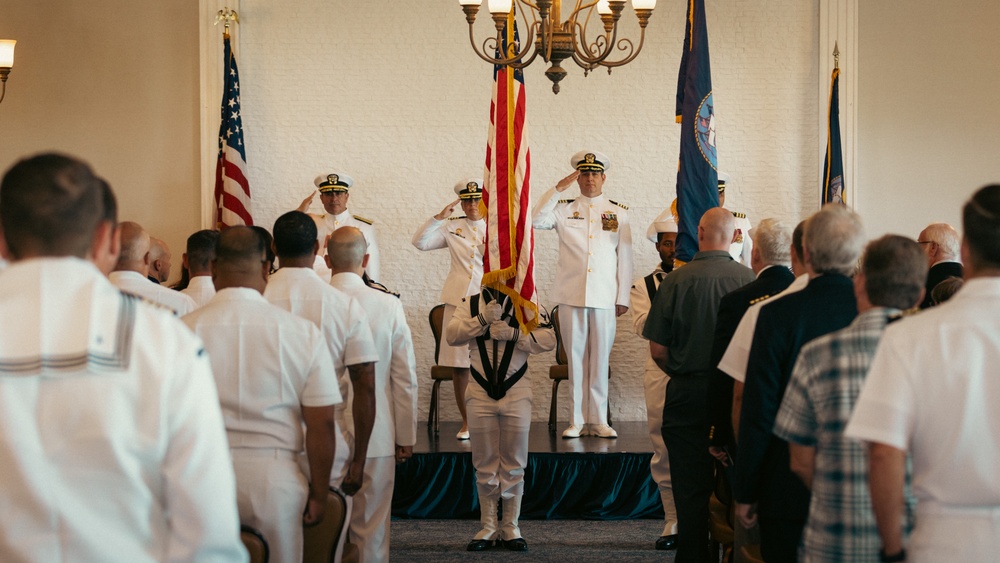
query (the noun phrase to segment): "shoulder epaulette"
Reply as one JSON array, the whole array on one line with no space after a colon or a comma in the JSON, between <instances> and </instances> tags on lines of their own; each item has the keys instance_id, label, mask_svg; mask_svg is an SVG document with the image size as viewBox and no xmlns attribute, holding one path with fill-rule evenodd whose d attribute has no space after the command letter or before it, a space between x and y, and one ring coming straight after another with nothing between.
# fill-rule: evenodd
<instances>
[{"instance_id":1,"label":"shoulder epaulette","mask_svg":"<svg viewBox=\"0 0 1000 563\"><path fill-rule=\"evenodd\" d=\"M746 218L746 216L744 213L738 212L732 212L733 216L737 218Z\"/></svg>"},{"instance_id":2,"label":"shoulder epaulette","mask_svg":"<svg viewBox=\"0 0 1000 563\"><path fill-rule=\"evenodd\" d=\"M618 206L626 210L630 209L628 207L628 206L609 199L608 201L613 204Z\"/></svg>"},{"instance_id":3,"label":"shoulder epaulette","mask_svg":"<svg viewBox=\"0 0 1000 563\"><path fill-rule=\"evenodd\" d=\"M373 225L373 220L362 217L358 215L353 215L353 216L356 220L360 221L369 225Z\"/></svg>"},{"instance_id":4,"label":"shoulder epaulette","mask_svg":"<svg viewBox=\"0 0 1000 563\"><path fill-rule=\"evenodd\" d=\"M456 220L465 219L468 217L466 216L462 216L458 217L451 217L447 220L453 221Z\"/></svg>"},{"instance_id":5,"label":"shoulder epaulette","mask_svg":"<svg viewBox=\"0 0 1000 563\"><path fill-rule=\"evenodd\" d=\"M571 199L564 199L558 200L558 203L571 203L575 201L575 198Z\"/></svg>"}]
</instances>

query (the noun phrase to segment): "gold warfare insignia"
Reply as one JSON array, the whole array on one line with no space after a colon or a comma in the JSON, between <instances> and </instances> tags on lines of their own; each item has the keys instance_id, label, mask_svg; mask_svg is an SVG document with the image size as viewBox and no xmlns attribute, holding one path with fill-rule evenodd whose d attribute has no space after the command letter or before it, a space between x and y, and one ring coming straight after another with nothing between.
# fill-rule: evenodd
<instances>
[{"instance_id":1,"label":"gold warfare insignia","mask_svg":"<svg viewBox=\"0 0 1000 563\"><path fill-rule=\"evenodd\" d=\"M618 219L616 214L611 212L604 212L601 216L602 227L604 231L614 232L618 232L619 224Z\"/></svg>"},{"instance_id":2,"label":"gold warfare insignia","mask_svg":"<svg viewBox=\"0 0 1000 563\"><path fill-rule=\"evenodd\" d=\"M339 176L336 174L331 174L327 176L327 178L328 182L332 185L336 185L339 181Z\"/></svg>"},{"instance_id":3,"label":"gold warfare insignia","mask_svg":"<svg viewBox=\"0 0 1000 563\"><path fill-rule=\"evenodd\" d=\"M572 216L567 218L569 219L578 220L584 220L584 218L580 215L579 211L574 211Z\"/></svg>"},{"instance_id":4,"label":"gold warfare insignia","mask_svg":"<svg viewBox=\"0 0 1000 563\"><path fill-rule=\"evenodd\" d=\"M453 233L454 235L459 237L461 238L465 238L462 234L462 230L461 228L457 228Z\"/></svg>"},{"instance_id":5,"label":"gold warfare insignia","mask_svg":"<svg viewBox=\"0 0 1000 563\"><path fill-rule=\"evenodd\" d=\"M595 154L591 153L587 153L585 156L585 163L590 164L594 164L596 159L596 158Z\"/></svg>"}]
</instances>

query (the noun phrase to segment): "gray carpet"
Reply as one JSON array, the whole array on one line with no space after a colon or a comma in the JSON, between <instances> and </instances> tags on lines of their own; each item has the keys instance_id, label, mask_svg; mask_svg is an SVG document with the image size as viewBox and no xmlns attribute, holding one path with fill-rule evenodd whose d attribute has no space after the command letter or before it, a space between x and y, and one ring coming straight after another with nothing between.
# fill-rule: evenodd
<instances>
[{"instance_id":1,"label":"gray carpet","mask_svg":"<svg viewBox=\"0 0 1000 563\"><path fill-rule=\"evenodd\" d=\"M527 553L516 553L499 548L477 553L465 552L465 546L479 529L477 520L393 520L391 526L391 548L390 561L404 563L435 562L462 562L473 561L509 563L513 561L524 562L571 561L575 563L608 563L612 560L616 563L645 562L649 561L672 562L675 551L655 551L654 542L662 531L662 520L594 521L570 520L533 520L521 522L522 535L530 545Z\"/></svg>"}]
</instances>

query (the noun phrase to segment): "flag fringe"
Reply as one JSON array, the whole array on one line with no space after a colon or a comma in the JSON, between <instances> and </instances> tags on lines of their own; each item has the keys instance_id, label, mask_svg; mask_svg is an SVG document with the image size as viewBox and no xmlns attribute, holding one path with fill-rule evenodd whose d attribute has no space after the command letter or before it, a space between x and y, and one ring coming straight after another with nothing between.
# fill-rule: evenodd
<instances>
[{"instance_id":1,"label":"flag fringe","mask_svg":"<svg viewBox=\"0 0 1000 563\"><path fill-rule=\"evenodd\" d=\"M509 286L506 282L516 277L516 265L504 269L489 272L484 274L481 286L493 289L505 294L512 300L516 317L521 327L522 333L527 334L531 333L539 325L539 306L534 302L524 298L517 290ZM532 319L525 320L525 310L533 312Z\"/></svg>"}]
</instances>

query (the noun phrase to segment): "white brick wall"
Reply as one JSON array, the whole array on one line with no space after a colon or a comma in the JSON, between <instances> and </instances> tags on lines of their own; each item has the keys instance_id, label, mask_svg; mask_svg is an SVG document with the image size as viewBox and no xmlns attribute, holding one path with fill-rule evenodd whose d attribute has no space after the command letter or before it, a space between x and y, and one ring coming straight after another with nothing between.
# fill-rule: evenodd
<instances>
[{"instance_id":1,"label":"white brick wall","mask_svg":"<svg viewBox=\"0 0 1000 563\"><path fill-rule=\"evenodd\" d=\"M381 248L384 284L401 293L413 333L421 388L421 419L426 418L434 344L425 317L437 300L447 267L447 252L420 253L408 242L416 228L452 198L451 187L459 178L482 174L491 90L491 68L471 53L463 14L455 0L416 2L373 0L362 2L304 0L294 3L242 0L239 57L250 174L257 222L269 227L280 213L293 208L310 192L313 176L334 168L355 176L350 210L375 220ZM794 222L814 207L813 181L821 164L815 160L817 2L728 0L707 3L721 168L734 176L728 202L754 219L772 215ZM648 223L674 196L679 127L674 121L674 103L686 1L660 1L649 25L645 48L636 61L611 74L599 71L586 78L571 62L559 96L552 94L540 59L526 70L528 118L535 198L569 172L567 161L572 152L591 147L607 153L615 162L605 187L607 195L632 207L637 278L651 270L657 260L651 244L641 238ZM614 420L644 419L641 377L648 348L622 319L612 358L611 400ZM536 262L543 305L548 306L557 244L553 232L538 232ZM535 357L528 378L535 392L534 419L547 419L550 384L547 373L553 354ZM456 420L458 415L450 389L444 390L442 420ZM634 17L627 15L621 23L624 35L635 37ZM493 29L485 13L477 26L482 34ZM567 398L562 391L560 420L566 420Z\"/></svg>"}]
</instances>

